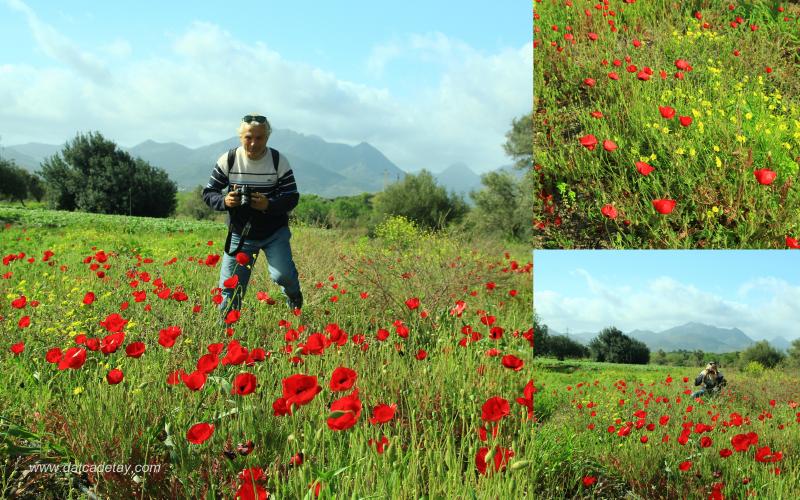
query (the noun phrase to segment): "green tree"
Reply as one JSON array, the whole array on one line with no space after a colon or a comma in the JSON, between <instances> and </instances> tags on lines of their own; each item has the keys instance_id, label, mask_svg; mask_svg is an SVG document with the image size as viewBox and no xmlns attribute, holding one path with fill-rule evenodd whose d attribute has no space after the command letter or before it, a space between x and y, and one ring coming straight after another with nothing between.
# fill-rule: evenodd
<instances>
[{"instance_id":1,"label":"green tree","mask_svg":"<svg viewBox=\"0 0 800 500\"><path fill-rule=\"evenodd\" d=\"M296 219L310 225L325 227L330 227L329 216L331 205L331 201L314 194L303 194L300 198L298 204L292 212L292 216Z\"/></svg>"},{"instance_id":2,"label":"green tree","mask_svg":"<svg viewBox=\"0 0 800 500\"><path fill-rule=\"evenodd\" d=\"M609 327L601 331L599 335L590 342L589 347L592 356L596 361L603 362L638 364L648 364L650 355L649 348L642 342L625 335L615 327Z\"/></svg>"},{"instance_id":3,"label":"green tree","mask_svg":"<svg viewBox=\"0 0 800 500\"><path fill-rule=\"evenodd\" d=\"M95 131L85 135L79 133L72 142L68 142L63 150L43 163L41 174L45 181L48 192L47 198L52 208L100 213L163 217L171 215L176 207L176 186L162 169L156 168L139 158L135 159Z\"/></svg>"},{"instance_id":4,"label":"green tree","mask_svg":"<svg viewBox=\"0 0 800 500\"><path fill-rule=\"evenodd\" d=\"M372 199L374 195L367 193L363 193L358 195L338 197L332 201L328 215L331 224L338 227L352 227L361 226L366 227L372 211Z\"/></svg>"},{"instance_id":5,"label":"green tree","mask_svg":"<svg viewBox=\"0 0 800 500\"><path fill-rule=\"evenodd\" d=\"M751 362L755 361L767 368L773 368L784 359L785 356L778 350L771 346L766 340L764 340L757 342L741 353L742 364L746 366Z\"/></svg>"},{"instance_id":6,"label":"green tree","mask_svg":"<svg viewBox=\"0 0 800 500\"><path fill-rule=\"evenodd\" d=\"M534 356L545 356L549 354L549 340L550 338L548 326L546 324L542 324L540 319L534 311L533 325L534 331Z\"/></svg>"},{"instance_id":7,"label":"green tree","mask_svg":"<svg viewBox=\"0 0 800 500\"><path fill-rule=\"evenodd\" d=\"M588 348L564 335L555 335L548 338L548 350L550 355L556 356L558 360L562 361L566 358L580 358L589 357L590 353Z\"/></svg>"},{"instance_id":8,"label":"green tree","mask_svg":"<svg viewBox=\"0 0 800 500\"><path fill-rule=\"evenodd\" d=\"M512 128L506 134L506 142L503 146L506 153L515 160L515 167L521 169L531 169L533 158L533 114L532 112L522 117L512 119Z\"/></svg>"},{"instance_id":9,"label":"green tree","mask_svg":"<svg viewBox=\"0 0 800 500\"><path fill-rule=\"evenodd\" d=\"M519 181L509 172L495 172L484 174L481 178L483 189L469 193L475 204L471 211L469 219L474 225L474 230L479 234L497 234L504 238L514 240L524 240L530 232L531 224L531 219L529 207L525 199L531 196L531 191L523 192L523 183Z\"/></svg>"},{"instance_id":10,"label":"green tree","mask_svg":"<svg viewBox=\"0 0 800 500\"><path fill-rule=\"evenodd\" d=\"M663 349L659 349L656 353L653 359L653 363L660 365L664 365L668 364L668 359L666 353Z\"/></svg>"},{"instance_id":11,"label":"green tree","mask_svg":"<svg viewBox=\"0 0 800 500\"><path fill-rule=\"evenodd\" d=\"M0 158L0 198L14 201L18 201L24 205L24 200L28 194L28 179L29 175L25 170L18 166L11 160L7 160Z\"/></svg>"},{"instance_id":12,"label":"green tree","mask_svg":"<svg viewBox=\"0 0 800 500\"><path fill-rule=\"evenodd\" d=\"M515 160L515 168L524 171L521 179L508 172L491 172L482 176L482 188L469 194L475 204L469 216L469 221L477 233L484 235L494 233L506 239L528 241L532 235L532 224L534 181L532 165L533 149L533 118L531 113L520 118L513 119L511 129L507 132L504 147L505 152Z\"/></svg>"},{"instance_id":13,"label":"green tree","mask_svg":"<svg viewBox=\"0 0 800 500\"><path fill-rule=\"evenodd\" d=\"M793 340L788 350L788 355L786 359L787 364L794 367L800 367L800 338Z\"/></svg>"},{"instance_id":14,"label":"green tree","mask_svg":"<svg viewBox=\"0 0 800 500\"><path fill-rule=\"evenodd\" d=\"M417 175L409 174L401 181L391 184L382 192L376 195L373 201L376 213L384 217L395 215L403 216L414 221L425 228L444 228L448 223L460 220L469 208L461 197L452 193L448 194L444 187L438 185L430 172L423 170Z\"/></svg>"},{"instance_id":15,"label":"green tree","mask_svg":"<svg viewBox=\"0 0 800 500\"><path fill-rule=\"evenodd\" d=\"M178 203L176 211L177 214L197 220L212 220L217 216L217 212L206 205L202 198L203 186L198 185L190 192L178 193Z\"/></svg>"}]
</instances>

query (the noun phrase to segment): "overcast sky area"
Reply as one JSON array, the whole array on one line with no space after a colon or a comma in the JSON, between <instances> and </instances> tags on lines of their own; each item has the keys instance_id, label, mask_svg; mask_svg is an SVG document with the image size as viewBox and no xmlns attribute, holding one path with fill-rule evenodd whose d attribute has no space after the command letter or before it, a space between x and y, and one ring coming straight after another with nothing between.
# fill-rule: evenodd
<instances>
[{"instance_id":1,"label":"overcast sky area","mask_svg":"<svg viewBox=\"0 0 800 500\"><path fill-rule=\"evenodd\" d=\"M532 107L532 16L529 3L517 2L486 3L481 1L439 2L412 1L396 2L353 1L337 2L159 2L148 0L133 3L80 1L66 3L29 0L0 0L0 146L35 142L61 144L79 132L98 131L121 146L131 147L147 139L199 147L235 136L240 117L252 111L266 114L276 129L286 128L335 142L369 142L404 170L440 170L461 161L479 173L512 163L501 148L513 118L529 113Z\"/></svg>"},{"instance_id":2,"label":"overcast sky area","mask_svg":"<svg viewBox=\"0 0 800 500\"><path fill-rule=\"evenodd\" d=\"M753 339L770 339L780 335L789 340L800 337L800 251L766 251L746 250L700 251L683 250L671 251L644 250L640 251L534 251L534 308L544 324L560 333L598 332L607 326L615 326L625 333L635 329L660 331L689 322L698 322L724 328L738 328Z\"/></svg>"}]
</instances>

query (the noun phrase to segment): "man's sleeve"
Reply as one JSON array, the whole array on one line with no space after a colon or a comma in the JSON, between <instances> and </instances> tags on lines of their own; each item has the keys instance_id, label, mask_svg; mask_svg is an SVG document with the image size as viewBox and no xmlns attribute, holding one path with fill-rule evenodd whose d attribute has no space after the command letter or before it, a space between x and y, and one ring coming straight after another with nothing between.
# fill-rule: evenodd
<instances>
[{"instance_id":1,"label":"man's sleeve","mask_svg":"<svg viewBox=\"0 0 800 500\"><path fill-rule=\"evenodd\" d=\"M696 386L700 385L703 381L704 377L704 373L702 371L696 378L694 384Z\"/></svg>"},{"instance_id":2,"label":"man's sleeve","mask_svg":"<svg viewBox=\"0 0 800 500\"><path fill-rule=\"evenodd\" d=\"M227 159L226 155L223 155L214 167L208 183L202 192L202 196L205 203L211 208L218 211L222 211L226 210L224 202L224 196L221 191L229 186L229 181L228 176L220 165L224 160L226 167Z\"/></svg>"},{"instance_id":3,"label":"man's sleeve","mask_svg":"<svg viewBox=\"0 0 800 500\"><path fill-rule=\"evenodd\" d=\"M276 191L274 195L269 198L268 213L281 212L288 212L295 208L299 201L299 195L292 170L287 159L281 154L279 158L279 165L277 170L279 174Z\"/></svg>"}]
</instances>

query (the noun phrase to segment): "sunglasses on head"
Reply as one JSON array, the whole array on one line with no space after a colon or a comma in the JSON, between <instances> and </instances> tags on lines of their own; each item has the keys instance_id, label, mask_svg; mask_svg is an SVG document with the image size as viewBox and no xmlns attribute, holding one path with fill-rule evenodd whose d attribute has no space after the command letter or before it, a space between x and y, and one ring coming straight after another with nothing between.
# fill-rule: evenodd
<instances>
[{"instance_id":1,"label":"sunglasses on head","mask_svg":"<svg viewBox=\"0 0 800 500\"><path fill-rule=\"evenodd\" d=\"M248 123L255 122L262 124L266 123L266 117L261 115L246 115L242 118L242 122Z\"/></svg>"}]
</instances>

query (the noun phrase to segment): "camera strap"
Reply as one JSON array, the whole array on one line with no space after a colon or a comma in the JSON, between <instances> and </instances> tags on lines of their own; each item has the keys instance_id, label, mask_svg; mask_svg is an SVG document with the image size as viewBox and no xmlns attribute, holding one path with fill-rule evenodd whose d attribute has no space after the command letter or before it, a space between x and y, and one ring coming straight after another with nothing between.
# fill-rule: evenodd
<instances>
[{"instance_id":1,"label":"camera strap","mask_svg":"<svg viewBox=\"0 0 800 500\"><path fill-rule=\"evenodd\" d=\"M234 256L239 253L243 245L243 243L247 236L251 227L251 223L249 219L243 229L237 246L233 252L230 251L231 242L232 238L232 231L230 225L224 248L225 253L230 256Z\"/></svg>"}]
</instances>

